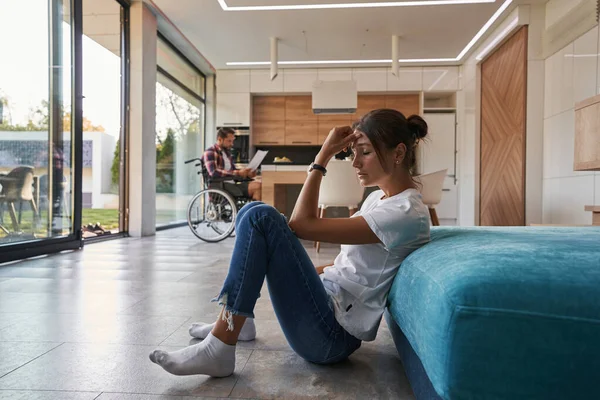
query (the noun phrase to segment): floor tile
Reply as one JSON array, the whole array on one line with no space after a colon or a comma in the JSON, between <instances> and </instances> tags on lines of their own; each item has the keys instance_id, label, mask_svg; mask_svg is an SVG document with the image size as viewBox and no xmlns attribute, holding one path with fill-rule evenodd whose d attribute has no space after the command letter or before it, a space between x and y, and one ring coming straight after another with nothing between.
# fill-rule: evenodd
<instances>
[{"instance_id":1,"label":"floor tile","mask_svg":"<svg viewBox=\"0 0 600 400\"><path fill-rule=\"evenodd\" d=\"M237 349L236 370L232 376L225 378L212 378L204 376L194 376L180 377L171 375L150 361L147 355L157 347L145 346L105 345L87 345L67 343L0 379L0 389L37 390L90 391L149 394L182 395L217 397L227 397L232 389L251 352L250 350ZM172 347L161 347L162 350L171 351L179 349Z\"/></svg>"},{"instance_id":2,"label":"floor tile","mask_svg":"<svg viewBox=\"0 0 600 400\"><path fill-rule=\"evenodd\" d=\"M0 354L3 354L0 358L0 377L1 377L22 366L49 351L61 345L61 343L19 343L3 341L0 344Z\"/></svg>"},{"instance_id":3,"label":"floor tile","mask_svg":"<svg viewBox=\"0 0 600 400\"><path fill-rule=\"evenodd\" d=\"M101 394L98 392L77 392L55 391L24 391L6 390L0 389L0 400L94 400Z\"/></svg>"},{"instance_id":4,"label":"floor tile","mask_svg":"<svg viewBox=\"0 0 600 400\"><path fill-rule=\"evenodd\" d=\"M23 320L30 318L38 314L15 313L0 313L0 330L1 330Z\"/></svg>"},{"instance_id":5,"label":"floor tile","mask_svg":"<svg viewBox=\"0 0 600 400\"><path fill-rule=\"evenodd\" d=\"M0 312L24 313L114 313L122 311L134 305L140 301L143 297L130 295L91 294L83 293L78 295L45 293L8 293L0 292Z\"/></svg>"},{"instance_id":6,"label":"floor tile","mask_svg":"<svg viewBox=\"0 0 600 400\"><path fill-rule=\"evenodd\" d=\"M105 314L86 315L72 314L38 314L8 327L0 331L0 341L35 342L105 343L147 345L158 345L179 328L184 323L188 322L189 317L160 316L162 317L127 315Z\"/></svg>"},{"instance_id":7,"label":"floor tile","mask_svg":"<svg viewBox=\"0 0 600 400\"><path fill-rule=\"evenodd\" d=\"M322 366L308 363L292 352L276 351L254 350L230 396L234 398L257 397L263 399L384 399L410 400L414 399L399 359L396 355L380 355L354 354L346 361L331 366Z\"/></svg>"},{"instance_id":8,"label":"floor tile","mask_svg":"<svg viewBox=\"0 0 600 400\"><path fill-rule=\"evenodd\" d=\"M207 397L185 396L156 395L142 394L109 393L104 393L98 397L97 400L220 400L229 399L226 397L219 398L213 397Z\"/></svg>"}]
</instances>

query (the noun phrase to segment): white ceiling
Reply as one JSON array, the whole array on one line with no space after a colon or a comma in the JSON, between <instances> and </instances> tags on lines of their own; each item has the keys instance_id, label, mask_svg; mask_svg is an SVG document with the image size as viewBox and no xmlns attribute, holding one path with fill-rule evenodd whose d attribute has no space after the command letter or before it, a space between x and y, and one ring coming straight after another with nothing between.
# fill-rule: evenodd
<instances>
[{"instance_id":1,"label":"white ceiling","mask_svg":"<svg viewBox=\"0 0 600 400\"><path fill-rule=\"evenodd\" d=\"M279 61L391 59L391 35L400 35L400 59L455 58L497 10L501 7L505 0L497 0L492 3L433 6L271 11L224 11L216 0L154 0L154 2L174 24L217 69L227 68L226 62L242 62L269 61L269 38L273 36L279 38ZM366 2L363 0L226 0L228 6L277 5ZM327 65L333 68L340 65Z\"/></svg>"}]
</instances>

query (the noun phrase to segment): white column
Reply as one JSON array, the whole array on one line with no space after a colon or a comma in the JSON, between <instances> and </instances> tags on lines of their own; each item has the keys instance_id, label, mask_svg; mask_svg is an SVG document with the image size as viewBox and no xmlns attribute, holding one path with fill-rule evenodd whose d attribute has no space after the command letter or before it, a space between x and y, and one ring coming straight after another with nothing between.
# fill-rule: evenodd
<instances>
[{"instance_id":1,"label":"white column","mask_svg":"<svg viewBox=\"0 0 600 400\"><path fill-rule=\"evenodd\" d=\"M155 15L141 2L135 2L131 5L130 18L130 115L129 160L129 234L136 237L147 236L155 234L156 205L156 179L155 110L157 57L156 53L157 41L157 21Z\"/></svg>"},{"instance_id":2,"label":"white column","mask_svg":"<svg viewBox=\"0 0 600 400\"><path fill-rule=\"evenodd\" d=\"M206 77L206 110L205 108L206 127L204 149L210 146L216 142L216 96L217 96L215 84L215 75L210 75Z\"/></svg>"},{"instance_id":3,"label":"white column","mask_svg":"<svg viewBox=\"0 0 600 400\"><path fill-rule=\"evenodd\" d=\"M526 136L525 207L526 225L534 223L538 224L543 223L543 152L544 107L545 63L543 53L543 40L545 17L545 4L520 7L529 7L528 47L526 125Z\"/></svg>"}]
</instances>

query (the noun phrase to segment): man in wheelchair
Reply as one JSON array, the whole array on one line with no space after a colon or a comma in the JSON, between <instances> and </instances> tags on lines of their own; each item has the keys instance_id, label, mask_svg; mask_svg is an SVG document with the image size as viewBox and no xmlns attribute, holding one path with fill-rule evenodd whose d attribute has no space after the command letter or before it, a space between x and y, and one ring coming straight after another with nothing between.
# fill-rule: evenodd
<instances>
[{"instance_id":1,"label":"man in wheelchair","mask_svg":"<svg viewBox=\"0 0 600 400\"><path fill-rule=\"evenodd\" d=\"M237 169L232 157L231 152L235 138L235 133L233 129L229 128L220 128L217 133L217 143L207 149L204 153L203 158L204 164L210 178L221 181L224 190L235 197L245 197L257 200L261 200L261 183L251 180L256 176L256 172L249 169ZM231 181L222 182L224 178L231 178Z\"/></svg>"}]
</instances>

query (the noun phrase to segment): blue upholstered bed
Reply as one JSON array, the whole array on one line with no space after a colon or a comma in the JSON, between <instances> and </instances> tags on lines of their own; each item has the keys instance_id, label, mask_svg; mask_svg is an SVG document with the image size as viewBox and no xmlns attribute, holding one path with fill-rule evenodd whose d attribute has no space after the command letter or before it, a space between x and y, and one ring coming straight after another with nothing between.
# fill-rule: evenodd
<instances>
[{"instance_id":1,"label":"blue upholstered bed","mask_svg":"<svg viewBox=\"0 0 600 400\"><path fill-rule=\"evenodd\" d=\"M386 318L417 399L600 399L600 228L562 228L540 227L488 228L437 227L432 229L432 242L410 255L403 263L389 295Z\"/></svg>"}]
</instances>

